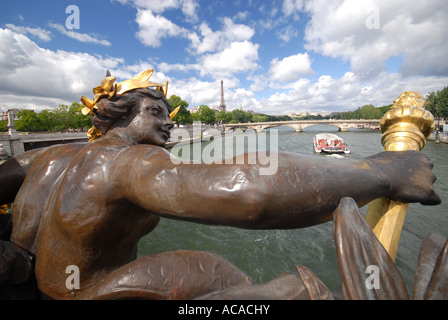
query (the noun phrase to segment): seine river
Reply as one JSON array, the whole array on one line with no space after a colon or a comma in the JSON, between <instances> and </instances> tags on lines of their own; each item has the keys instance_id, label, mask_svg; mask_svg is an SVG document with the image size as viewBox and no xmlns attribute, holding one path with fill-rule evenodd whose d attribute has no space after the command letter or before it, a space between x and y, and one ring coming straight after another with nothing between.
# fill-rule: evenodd
<instances>
[{"instance_id":1,"label":"seine river","mask_svg":"<svg viewBox=\"0 0 448 320\"><path fill-rule=\"evenodd\" d=\"M341 285L333 236L333 223L331 222L304 229L255 231L226 227L209 226L166 219L162 219L158 227L139 242L139 256L175 250L199 250L213 252L229 260L259 283L271 280L282 272L296 273L296 266L301 265L310 269L332 290L338 289ZM434 172L438 178L435 184L435 189L442 199L442 204L437 206L425 206L418 204L409 205L397 255L396 264L404 279L410 295L411 295L420 247L425 236L432 232L448 237L448 144L442 143L436 144L432 141L428 141L423 151L434 163ZM285 127L278 127L278 150L324 157L329 155L315 154L312 147L312 138L316 133L336 131L333 126L315 126L307 128L305 132L297 133ZM381 134L373 131L351 131L336 133L351 146L351 153L347 155L337 155L341 158L363 158L382 151ZM367 206L360 209L365 216ZM202 148L208 143L202 142Z\"/></svg>"}]
</instances>

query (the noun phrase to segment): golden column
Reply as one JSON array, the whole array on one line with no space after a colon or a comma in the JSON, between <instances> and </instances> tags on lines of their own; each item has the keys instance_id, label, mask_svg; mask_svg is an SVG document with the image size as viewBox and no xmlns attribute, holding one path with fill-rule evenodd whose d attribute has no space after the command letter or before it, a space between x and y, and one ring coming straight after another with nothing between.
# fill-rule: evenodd
<instances>
[{"instance_id":1,"label":"golden column","mask_svg":"<svg viewBox=\"0 0 448 320\"><path fill-rule=\"evenodd\" d=\"M380 122L380 126L382 134L382 142L385 151L396 151L415 150L419 151L426 145L426 139L435 128L434 117L429 111L425 110L426 100L417 92L406 91L394 102L393 107L383 117ZM366 217L367 221L372 228L377 237L389 254L393 261L395 261L399 241L406 214L408 204L389 200L383 197L375 200L370 203Z\"/></svg>"}]
</instances>

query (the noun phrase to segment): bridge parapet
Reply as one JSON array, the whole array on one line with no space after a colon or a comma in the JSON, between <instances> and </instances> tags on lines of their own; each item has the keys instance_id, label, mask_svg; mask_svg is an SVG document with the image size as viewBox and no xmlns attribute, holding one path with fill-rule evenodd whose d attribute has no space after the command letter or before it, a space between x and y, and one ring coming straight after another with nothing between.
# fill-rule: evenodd
<instances>
[{"instance_id":1,"label":"bridge parapet","mask_svg":"<svg viewBox=\"0 0 448 320\"><path fill-rule=\"evenodd\" d=\"M55 133L24 134L20 134L16 132L11 134L0 135L0 144L3 145L3 148L9 156L16 156L21 154L29 150L34 149L38 147L73 142L87 142L88 138L85 132L77 132Z\"/></svg>"},{"instance_id":2,"label":"bridge parapet","mask_svg":"<svg viewBox=\"0 0 448 320\"><path fill-rule=\"evenodd\" d=\"M287 121L265 122L250 123L228 124L223 124L226 130L238 128L248 128L256 130L258 133L268 128L280 126L288 126L292 128L297 132L301 132L305 128L314 125L329 125L334 126L339 128L339 131L347 131L351 128L358 128L375 129L379 128L379 124L380 120L296 120L292 121Z\"/></svg>"}]
</instances>

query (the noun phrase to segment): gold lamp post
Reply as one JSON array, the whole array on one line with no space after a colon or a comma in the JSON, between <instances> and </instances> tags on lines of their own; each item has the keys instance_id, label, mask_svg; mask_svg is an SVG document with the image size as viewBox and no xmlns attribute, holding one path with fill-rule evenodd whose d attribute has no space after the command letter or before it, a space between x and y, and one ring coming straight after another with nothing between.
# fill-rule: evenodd
<instances>
[{"instance_id":1,"label":"gold lamp post","mask_svg":"<svg viewBox=\"0 0 448 320\"><path fill-rule=\"evenodd\" d=\"M382 142L385 151L396 151L415 150L419 151L426 145L426 139L435 128L435 124L433 115L425 109L426 102L422 96L417 92L405 91L399 98L395 100L392 108L384 116L380 122L380 126L382 134ZM389 200L383 197L375 200L370 203L367 213L366 219L377 237L389 254L392 260L395 261L399 241L406 214L408 204Z\"/></svg>"}]
</instances>

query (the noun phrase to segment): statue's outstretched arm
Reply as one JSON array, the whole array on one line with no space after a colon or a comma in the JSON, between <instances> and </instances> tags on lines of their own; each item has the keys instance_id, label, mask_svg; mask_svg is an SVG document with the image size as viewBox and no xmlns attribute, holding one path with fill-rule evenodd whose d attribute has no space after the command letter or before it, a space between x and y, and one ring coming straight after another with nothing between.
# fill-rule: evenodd
<instances>
[{"instance_id":1,"label":"statue's outstretched arm","mask_svg":"<svg viewBox=\"0 0 448 320\"><path fill-rule=\"evenodd\" d=\"M112 181L119 188L122 195L137 205L162 216L210 224L225 225L254 229L275 228L296 228L305 227L331 220L331 215L343 197L352 197L360 207L381 196L408 202L421 202L427 204L439 204L441 199L434 193L432 186L436 178L431 172L432 165L425 156L416 152L384 152L376 156L361 160L335 159L286 153L278 153L278 169L274 175L259 175L260 164L173 164L167 151L160 148L144 146L136 146L119 156L113 164L115 173Z\"/></svg>"}]
</instances>

